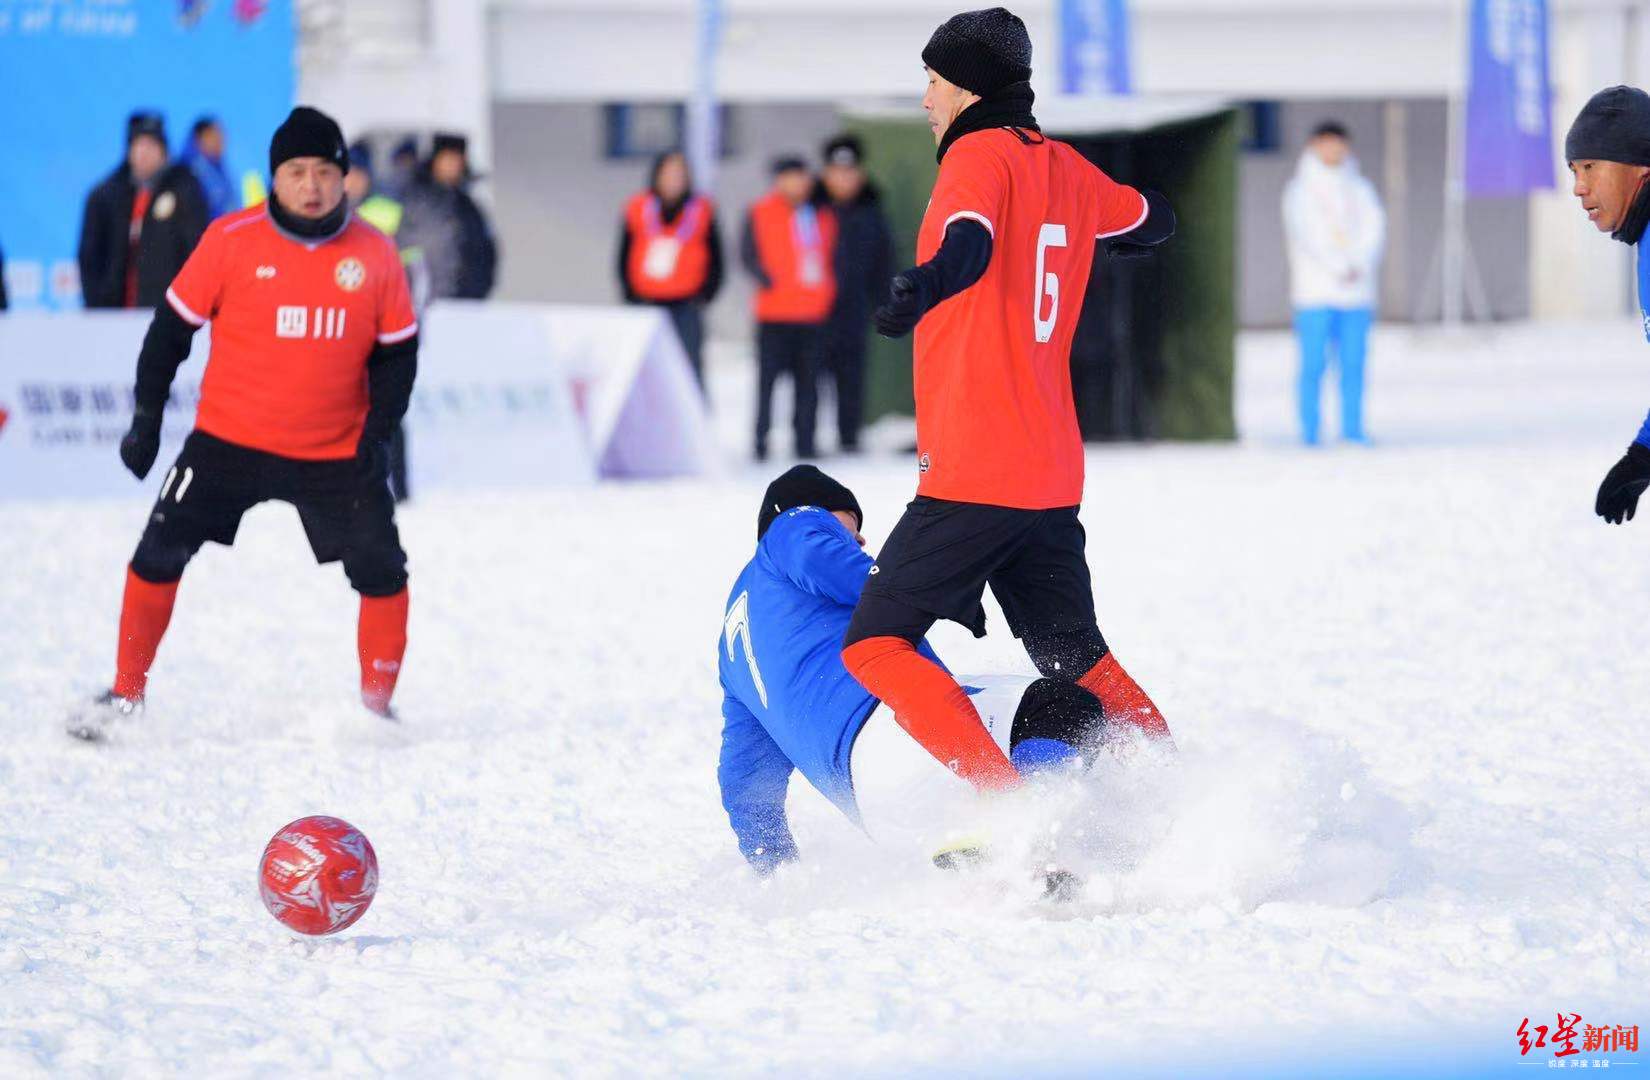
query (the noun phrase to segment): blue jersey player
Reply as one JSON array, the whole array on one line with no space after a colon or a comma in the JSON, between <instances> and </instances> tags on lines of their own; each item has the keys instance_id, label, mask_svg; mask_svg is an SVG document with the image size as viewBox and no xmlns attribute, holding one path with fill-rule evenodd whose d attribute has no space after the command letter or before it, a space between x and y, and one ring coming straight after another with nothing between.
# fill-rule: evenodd
<instances>
[{"instance_id":1,"label":"blue jersey player","mask_svg":"<svg viewBox=\"0 0 1650 1080\"><path fill-rule=\"evenodd\" d=\"M1617 85L1595 94L1582 109L1566 136L1565 154L1574 179L1573 191L1596 229L1636 248L1637 285L1646 336L1650 339L1650 248L1641 242L1650 219L1650 96L1642 89ZM1633 519L1638 499L1650 484L1650 421L1648 417L1624 456L1611 469L1598 490L1595 512L1611 524Z\"/></svg>"},{"instance_id":2,"label":"blue jersey player","mask_svg":"<svg viewBox=\"0 0 1650 1080\"><path fill-rule=\"evenodd\" d=\"M845 670L841 642L874 561L863 551L862 511L851 491L813 466L802 465L780 476L767 489L759 516L757 549L729 592L717 651L724 723L718 773L723 804L743 856L762 873L798 856L784 808L789 781L795 770L850 819L878 838L897 821L910 825L914 806L940 813L945 802L971 799L973 790L905 733L902 725ZM1098 740L1102 729L1101 709L1095 697L1063 681L999 676L963 680L990 734L1020 772L1070 763ZM937 664L939 659L925 641L919 650Z\"/></svg>"}]
</instances>

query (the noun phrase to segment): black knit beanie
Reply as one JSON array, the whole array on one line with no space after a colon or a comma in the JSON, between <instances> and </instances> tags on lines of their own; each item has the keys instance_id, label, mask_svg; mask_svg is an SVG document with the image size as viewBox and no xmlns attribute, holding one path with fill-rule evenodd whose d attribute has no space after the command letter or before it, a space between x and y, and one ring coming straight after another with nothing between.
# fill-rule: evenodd
<instances>
[{"instance_id":1,"label":"black knit beanie","mask_svg":"<svg viewBox=\"0 0 1650 1080\"><path fill-rule=\"evenodd\" d=\"M814 466L805 464L795 466L774 480L766 490L758 519L758 541L782 512L804 506L813 506L829 511L845 511L853 513L863 527L863 516L859 503L850 490Z\"/></svg>"},{"instance_id":2,"label":"black knit beanie","mask_svg":"<svg viewBox=\"0 0 1650 1080\"><path fill-rule=\"evenodd\" d=\"M276 130L270 144L270 171L272 175L283 162L297 157L317 157L329 160L347 174L350 166L349 152L339 125L329 116L311 107L300 106L293 109L287 118Z\"/></svg>"},{"instance_id":3,"label":"black knit beanie","mask_svg":"<svg viewBox=\"0 0 1650 1080\"><path fill-rule=\"evenodd\" d=\"M922 59L928 67L955 85L985 97L1011 84L1030 80L1032 47L1025 25L1019 17L1000 7L956 14L936 30L922 53Z\"/></svg>"},{"instance_id":4,"label":"black knit beanie","mask_svg":"<svg viewBox=\"0 0 1650 1080\"><path fill-rule=\"evenodd\" d=\"M1598 92L1584 105L1566 136L1565 155L1567 161L1598 160L1634 165L1650 165L1650 95L1638 88L1619 85Z\"/></svg>"},{"instance_id":5,"label":"black knit beanie","mask_svg":"<svg viewBox=\"0 0 1650 1080\"><path fill-rule=\"evenodd\" d=\"M126 144L128 148L136 138L146 136L156 139L164 146L167 142L164 115L155 110L138 110L131 113L128 118L126 132Z\"/></svg>"}]
</instances>

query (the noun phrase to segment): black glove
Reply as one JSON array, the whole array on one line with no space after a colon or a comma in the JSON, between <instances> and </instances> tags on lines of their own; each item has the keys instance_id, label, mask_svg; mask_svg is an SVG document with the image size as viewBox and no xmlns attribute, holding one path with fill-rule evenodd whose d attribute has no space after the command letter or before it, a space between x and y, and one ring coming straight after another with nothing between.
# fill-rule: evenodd
<instances>
[{"instance_id":1,"label":"black glove","mask_svg":"<svg viewBox=\"0 0 1650 1080\"><path fill-rule=\"evenodd\" d=\"M139 405L135 410L130 428L120 441L119 452L122 461L128 470L139 480L144 479L152 467L158 453L160 441L161 417L160 412L151 412Z\"/></svg>"},{"instance_id":2,"label":"black glove","mask_svg":"<svg viewBox=\"0 0 1650 1080\"><path fill-rule=\"evenodd\" d=\"M917 285L908 272L894 276L890 284L889 301L874 312L874 321L878 332L881 336L892 339L902 337L911 332L924 313Z\"/></svg>"},{"instance_id":3,"label":"black glove","mask_svg":"<svg viewBox=\"0 0 1650 1080\"><path fill-rule=\"evenodd\" d=\"M1596 513L1610 523L1619 524L1634 517L1637 501L1650 484L1650 449L1635 441L1628 449L1626 453L1609 471L1599 489L1595 506Z\"/></svg>"},{"instance_id":4,"label":"black glove","mask_svg":"<svg viewBox=\"0 0 1650 1080\"><path fill-rule=\"evenodd\" d=\"M1122 240L1107 240L1105 246L1108 257L1117 260L1134 260L1152 258L1155 252L1155 247L1135 244Z\"/></svg>"}]
</instances>

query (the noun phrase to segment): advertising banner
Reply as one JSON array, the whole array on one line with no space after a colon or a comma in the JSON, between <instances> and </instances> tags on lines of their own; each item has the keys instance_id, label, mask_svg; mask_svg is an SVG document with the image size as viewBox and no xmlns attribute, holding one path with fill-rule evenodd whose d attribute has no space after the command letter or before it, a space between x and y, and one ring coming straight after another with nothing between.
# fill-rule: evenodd
<instances>
[{"instance_id":1,"label":"advertising banner","mask_svg":"<svg viewBox=\"0 0 1650 1080\"><path fill-rule=\"evenodd\" d=\"M295 80L295 19L292 0L0 0L0 102L0 142L7 156L0 173L0 243L11 305L18 310L79 308L80 292L76 255L86 194L124 161L126 119L133 110L148 109L163 113L172 155L180 155L196 118L216 115L226 134L225 168L237 193L248 176L264 176L269 138L293 104Z\"/></svg>"},{"instance_id":2,"label":"advertising banner","mask_svg":"<svg viewBox=\"0 0 1650 1080\"><path fill-rule=\"evenodd\" d=\"M715 468L718 455L692 371L666 315L655 309L443 301L426 310L421 326L419 374L406 421L409 478L414 489L491 489L588 484L599 478L694 476ZM150 317L144 312L19 313L0 317L0 499L129 496L140 488L118 459L118 443L130 424L135 361ZM192 425L202 372L210 347L209 330L201 331L174 384L163 427L163 446L149 481L155 485Z\"/></svg>"}]
</instances>

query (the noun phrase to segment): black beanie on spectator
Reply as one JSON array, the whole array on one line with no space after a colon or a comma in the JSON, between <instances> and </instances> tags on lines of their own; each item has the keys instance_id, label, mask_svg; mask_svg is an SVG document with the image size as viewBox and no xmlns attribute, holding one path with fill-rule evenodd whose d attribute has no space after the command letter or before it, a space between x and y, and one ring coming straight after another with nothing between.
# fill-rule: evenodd
<instances>
[{"instance_id":1,"label":"black beanie on spectator","mask_svg":"<svg viewBox=\"0 0 1650 1080\"><path fill-rule=\"evenodd\" d=\"M770 165L771 175L777 176L790 171L807 171L808 167L806 162L800 155L792 154L784 154L773 159Z\"/></svg>"},{"instance_id":2,"label":"black beanie on spectator","mask_svg":"<svg viewBox=\"0 0 1650 1080\"><path fill-rule=\"evenodd\" d=\"M781 513L801 506L813 506L829 511L844 511L853 513L863 528L863 514L856 498L850 490L814 466L805 464L795 466L774 480L766 490L758 521L758 542L762 539L768 529Z\"/></svg>"},{"instance_id":3,"label":"black beanie on spectator","mask_svg":"<svg viewBox=\"0 0 1650 1080\"><path fill-rule=\"evenodd\" d=\"M444 151L452 150L457 152L462 156L467 156L467 138L461 134L446 132L438 132L433 135L431 155L432 158Z\"/></svg>"},{"instance_id":4,"label":"black beanie on spectator","mask_svg":"<svg viewBox=\"0 0 1650 1080\"><path fill-rule=\"evenodd\" d=\"M863 144L858 137L850 134L844 134L835 137L825 144L822 156L827 165L858 167L863 164L864 156Z\"/></svg>"},{"instance_id":5,"label":"black beanie on spectator","mask_svg":"<svg viewBox=\"0 0 1650 1080\"><path fill-rule=\"evenodd\" d=\"M922 59L929 68L957 86L984 97L1015 83L1029 81L1031 73L1032 46L1025 25L1019 17L1000 7L956 14L936 30L922 53Z\"/></svg>"},{"instance_id":6,"label":"black beanie on spectator","mask_svg":"<svg viewBox=\"0 0 1650 1080\"><path fill-rule=\"evenodd\" d=\"M147 136L154 138L165 145L167 140L164 117L161 113L151 110L136 110L129 115L126 128L126 143L128 148L137 137Z\"/></svg>"},{"instance_id":7,"label":"black beanie on spectator","mask_svg":"<svg viewBox=\"0 0 1650 1080\"><path fill-rule=\"evenodd\" d=\"M269 166L272 175L284 161L301 157L317 157L331 161L347 174L350 167L350 156L340 127L331 117L311 107L300 106L293 109L286 120L277 128L271 141Z\"/></svg>"},{"instance_id":8,"label":"black beanie on spectator","mask_svg":"<svg viewBox=\"0 0 1650 1080\"><path fill-rule=\"evenodd\" d=\"M1592 160L1608 161L1632 165L1650 165L1650 95L1641 89L1620 85L1597 92L1583 107L1568 132L1565 144L1566 161Z\"/></svg>"}]
</instances>

